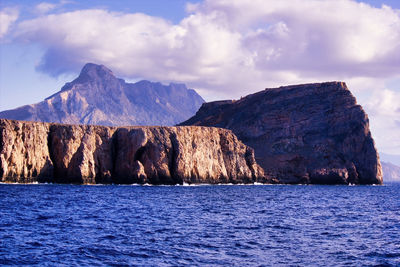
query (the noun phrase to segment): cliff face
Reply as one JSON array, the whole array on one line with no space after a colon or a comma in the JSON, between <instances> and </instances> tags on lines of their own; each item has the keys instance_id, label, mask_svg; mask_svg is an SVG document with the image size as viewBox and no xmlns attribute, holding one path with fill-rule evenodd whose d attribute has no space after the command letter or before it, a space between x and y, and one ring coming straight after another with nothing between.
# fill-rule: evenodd
<instances>
[{"instance_id":1,"label":"cliff face","mask_svg":"<svg viewBox=\"0 0 400 267\"><path fill-rule=\"evenodd\" d=\"M0 119L0 177L2 182L19 182L23 183L36 182L79 183L127 183L172 184L195 183L235 183L274 182L274 179L265 176L263 170L256 163L253 150L240 142L232 132L224 129L204 127L114 127L79 125L65 125L15 121Z\"/></svg>"},{"instance_id":2,"label":"cliff face","mask_svg":"<svg viewBox=\"0 0 400 267\"><path fill-rule=\"evenodd\" d=\"M188 118L194 114L204 101L194 90L186 88L185 84L174 84L164 85L147 81L142 81L135 83L127 83L123 80L115 77L111 70L107 69L105 66L88 63L83 68L78 78L64 85L59 92L36 104L24 106L16 109L0 112L0 118L19 120L75 124L91 124L111 126L140 125L162 125L171 126Z\"/></svg>"},{"instance_id":3,"label":"cliff face","mask_svg":"<svg viewBox=\"0 0 400 267\"><path fill-rule=\"evenodd\" d=\"M180 125L190 125L212 126L230 129L247 145L255 149L256 160L268 175L276 177L283 183L362 184L382 184L382 170L378 155L369 128L368 117L344 83L340 82L329 82L327 83L298 85L269 89L250 95L236 101L220 101L203 104L195 116Z\"/></svg>"}]
</instances>

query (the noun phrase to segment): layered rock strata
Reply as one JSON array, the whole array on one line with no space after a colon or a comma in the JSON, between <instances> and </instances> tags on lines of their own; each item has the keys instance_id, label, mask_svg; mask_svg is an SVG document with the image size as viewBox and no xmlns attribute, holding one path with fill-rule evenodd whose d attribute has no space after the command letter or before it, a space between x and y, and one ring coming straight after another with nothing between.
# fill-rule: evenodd
<instances>
[{"instance_id":1,"label":"layered rock strata","mask_svg":"<svg viewBox=\"0 0 400 267\"><path fill-rule=\"evenodd\" d=\"M200 183L248 183L261 182L266 184L275 180L266 176L255 160L253 150L240 142L231 131L223 129L207 127L113 127L82 125L67 125L31 122L25 122L0 119L0 177L2 182L13 182L26 183L35 182L80 183L90 184L101 183L113 183L130 184L134 183L165 184Z\"/></svg>"},{"instance_id":2,"label":"layered rock strata","mask_svg":"<svg viewBox=\"0 0 400 267\"><path fill-rule=\"evenodd\" d=\"M231 129L243 143L255 149L256 160L268 175L276 177L283 183L340 184L382 184L382 171L378 154L369 127L369 121L367 115L343 82L326 82L328 83L308 84L268 89L245 97L239 100L220 101L203 104L195 116L180 125L186 125L211 126Z\"/></svg>"}]
</instances>

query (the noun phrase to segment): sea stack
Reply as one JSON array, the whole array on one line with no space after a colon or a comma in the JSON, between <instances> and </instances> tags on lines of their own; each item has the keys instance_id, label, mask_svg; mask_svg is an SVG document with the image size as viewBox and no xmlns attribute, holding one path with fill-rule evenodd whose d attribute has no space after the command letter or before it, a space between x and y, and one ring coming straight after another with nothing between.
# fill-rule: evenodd
<instances>
[{"instance_id":1,"label":"sea stack","mask_svg":"<svg viewBox=\"0 0 400 267\"><path fill-rule=\"evenodd\" d=\"M266 183L277 182L271 177L265 176L261 167L256 163L253 150L241 142L237 138L230 130L208 127L114 127L83 125L67 125L36 122L25 122L0 119L0 182L28 183L37 182L91 184L101 183L106 184L114 183L121 184L182 184L186 183L193 184L206 183L210 184L229 183Z\"/></svg>"},{"instance_id":2,"label":"sea stack","mask_svg":"<svg viewBox=\"0 0 400 267\"><path fill-rule=\"evenodd\" d=\"M257 93L249 95L239 100L232 100L204 103L196 115L179 125L215 126L232 130L242 142L254 149L257 163L263 168L266 174L275 177L282 183L329 184L382 184L382 170L378 154L369 127L369 121L367 115L343 82L319 83L269 88Z\"/></svg>"}]
</instances>

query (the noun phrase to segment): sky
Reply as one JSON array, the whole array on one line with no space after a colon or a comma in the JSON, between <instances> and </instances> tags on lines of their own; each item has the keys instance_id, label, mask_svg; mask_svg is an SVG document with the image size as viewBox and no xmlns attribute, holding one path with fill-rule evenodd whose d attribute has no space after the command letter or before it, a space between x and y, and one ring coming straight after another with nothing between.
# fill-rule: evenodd
<instances>
[{"instance_id":1,"label":"sky","mask_svg":"<svg viewBox=\"0 0 400 267\"><path fill-rule=\"evenodd\" d=\"M268 88L292 84L329 81L344 81L368 114L372 133L379 152L389 154L400 155L400 1L368 0L210 0L145 0L141 1L107 0L94 1L82 0L38 1L34 0L0 0L0 111L35 103L60 90L63 85L77 76L85 63L89 62L106 65L116 76L132 82L144 79L152 81L185 83L188 87L193 88L207 101L238 98Z\"/></svg>"}]
</instances>

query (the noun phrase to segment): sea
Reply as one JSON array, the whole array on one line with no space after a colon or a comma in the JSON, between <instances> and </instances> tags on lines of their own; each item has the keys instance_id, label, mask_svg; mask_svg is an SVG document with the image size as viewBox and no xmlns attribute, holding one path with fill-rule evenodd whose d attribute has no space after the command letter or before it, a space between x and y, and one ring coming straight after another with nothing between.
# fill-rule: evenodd
<instances>
[{"instance_id":1,"label":"sea","mask_svg":"<svg viewBox=\"0 0 400 267\"><path fill-rule=\"evenodd\" d=\"M400 184L393 183L380 186L269 185L203 185L199 186L79 185L38 184L31 185L0 184L0 266L205 266L400 266Z\"/></svg>"}]
</instances>

